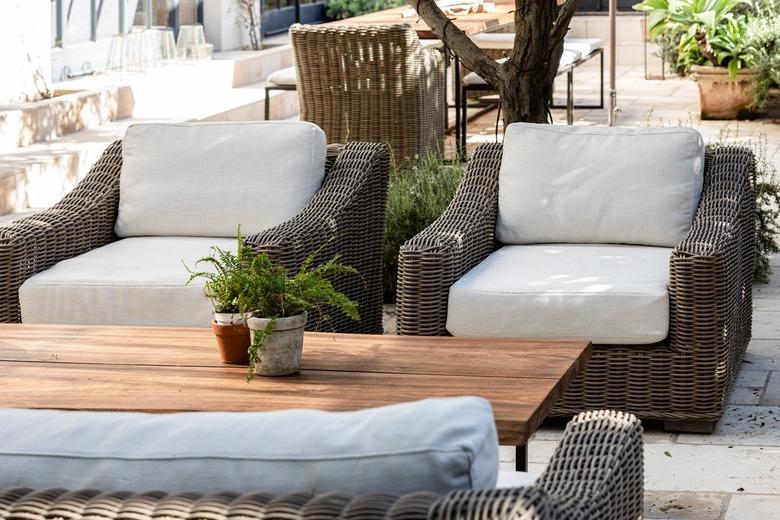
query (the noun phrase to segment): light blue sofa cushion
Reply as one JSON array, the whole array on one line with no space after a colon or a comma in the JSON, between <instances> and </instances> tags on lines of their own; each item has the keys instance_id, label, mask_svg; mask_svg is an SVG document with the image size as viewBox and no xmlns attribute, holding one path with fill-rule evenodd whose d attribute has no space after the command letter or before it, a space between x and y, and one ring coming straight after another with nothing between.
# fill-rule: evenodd
<instances>
[{"instance_id":1,"label":"light blue sofa cushion","mask_svg":"<svg viewBox=\"0 0 780 520\"><path fill-rule=\"evenodd\" d=\"M484 399L471 397L426 400L352 412L327 412L301 409L275 412L154 414L7 409L0 410L0 488L22 486L33 488L60 487L71 489L95 488L105 490L218 492L222 491L283 493L297 491L361 493L403 493L426 490L442 494L455 489L495 487L498 471L498 444L491 406Z\"/></svg>"}]
</instances>

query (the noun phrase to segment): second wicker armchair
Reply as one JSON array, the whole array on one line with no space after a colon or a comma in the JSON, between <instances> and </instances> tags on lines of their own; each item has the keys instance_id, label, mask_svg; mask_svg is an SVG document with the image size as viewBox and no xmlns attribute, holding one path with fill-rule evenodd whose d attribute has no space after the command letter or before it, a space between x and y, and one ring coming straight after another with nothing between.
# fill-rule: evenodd
<instances>
[{"instance_id":1,"label":"second wicker armchair","mask_svg":"<svg viewBox=\"0 0 780 520\"><path fill-rule=\"evenodd\" d=\"M445 95L445 58L440 48L423 48L415 32L407 25L352 27L293 25L290 34L296 58L298 91L302 120L315 123L325 131L329 142L367 141L386 143L397 161L405 161L442 149L447 110Z\"/></svg>"}]
</instances>

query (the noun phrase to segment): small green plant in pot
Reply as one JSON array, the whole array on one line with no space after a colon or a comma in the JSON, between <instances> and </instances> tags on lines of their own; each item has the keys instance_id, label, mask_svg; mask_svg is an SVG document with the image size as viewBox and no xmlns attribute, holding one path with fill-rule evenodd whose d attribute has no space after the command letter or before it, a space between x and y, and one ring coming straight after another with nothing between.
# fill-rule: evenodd
<instances>
[{"instance_id":1,"label":"small green plant in pot","mask_svg":"<svg viewBox=\"0 0 780 520\"><path fill-rule=\"evenodd\" d=\"M240 312L239 300L248 278L247 266L252 259L247 255L252 251L244 246L239 227L237 254L214 246L210 250L211 254L196 261L195 266L203 264L212 266L213 270L192 270L184 264L190 276L186 283L188 284L197 279L205 279L204 294L211 302L214 308L214 319L211 324L223 362L234 364L246 364L248 360L248 350L250 342L249 330Z\"/></svg>"},{"instance_id":2,"label":"small green plant in pot","mask_svg":"<svg viewBox=\"0 0 780 520\"><path fill-rule=\"evenodd\" d=\"M248 316L247 323L251 332L251 342L248 350L249 358L248 381L256 374L266 376L283 376L297 372L300 367L303 344L303 334L309 311L313 309L322 310L327 307L335 308L355 320L360 320L356 303L334 288L330 280L337 275L358 275L353 268L340 264L337 256L322 264L312 267L317 251L309 255L297 271L293 275L283 265L272 262L266 253L254 254L248 246L239 243L239 256L249 259L246 265L246 283L238 299L238 306L242 315Z\"/></svg>"}]
</instances>

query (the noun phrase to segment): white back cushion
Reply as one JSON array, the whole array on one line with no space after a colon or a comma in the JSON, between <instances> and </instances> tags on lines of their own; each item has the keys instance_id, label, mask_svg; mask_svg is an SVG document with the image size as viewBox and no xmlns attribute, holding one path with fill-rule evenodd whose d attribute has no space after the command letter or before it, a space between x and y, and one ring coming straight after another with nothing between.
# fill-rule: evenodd
<instances>
[{"instance_id":1,"label":"white back cushion","mask_svg":"<svg viewBox=\"0 0 780 520\"><path fill-rule=\"evenodd\" d=\"M141 124L129 127L123 142L123 162L120 180L120 200L115 232L121 237L152 235L161 236L195 236L234 237L239 223L244 234L256 233L281 223L297 215L319 189L324 177L326 141L324 132L315 125L303 122L211 123Z\"/></svg>"},{"instance_id":2,"label":"white back cushion","mask_svg":"<svg viewBox=\"0 0 780 520\"><path fill-rule=\"evenodd\" d=\"M623 243L675 247L691 226L702 190L704 159L704 145L700 133L690 128L659 128L635 129L579 127L517 123L508 126L505 134L499 184L498 216L496 234L498 241L508 244L547 243Z\"/></svg>"},{"instance_id":3,"label":"white back cushion","mask_svg":"<svg viewBox=\"0 0 780 520\"><path fill-rule=\"evenodd\" d=\"M0 409L0 489L15 487L85 489L211 493L225 491L245 493L262 491L277 494L305 491L319 493L338 492L352 494L383 493L402 494L421 491L443 494L456 489L478 489L495 487L498 471L498 441L491 405L477 396L425 400L351 412L330 412L302 409L273 412L207 412L159 414ZM243 384L238 373L235 385Z\"/></svg>"}]
</instances>

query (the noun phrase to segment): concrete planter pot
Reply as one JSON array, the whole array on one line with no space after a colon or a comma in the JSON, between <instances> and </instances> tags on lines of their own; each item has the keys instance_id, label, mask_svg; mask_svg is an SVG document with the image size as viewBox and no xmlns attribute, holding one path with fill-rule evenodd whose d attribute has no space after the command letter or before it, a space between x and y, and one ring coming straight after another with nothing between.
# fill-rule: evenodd
<instances>
[{"instance_id":1,"label":"concrete planter pot","mask_svg":"<svg viewBox=\"0 0 780 520\"><path fill-rule=\"evenodd\" d=\"M258 356L255 373L262 376L283 376L295 373L300 369L302 354L304 328L307 322L307 313L304 312L296 316L276 319L273 332L265 338L264 346ZM271 320L265 318L251 317L246 321L252 336L265 329Z\"/></svg>"},{"instance_id":2,"label":"concrete planter pot","mask_svg":"<svg viewBox=\"0 0 780 520\"><path fill-rule=\"evenodd\" d=\"M697 66L692 67L692 74L699 87L701 112L701 119L706 120L749 119L755 116L753 108L754 102L753 96L756 80L756 74L749 69L739 71L736 78L731 78L726 67Z\"/></svg>"}]
</instances>

